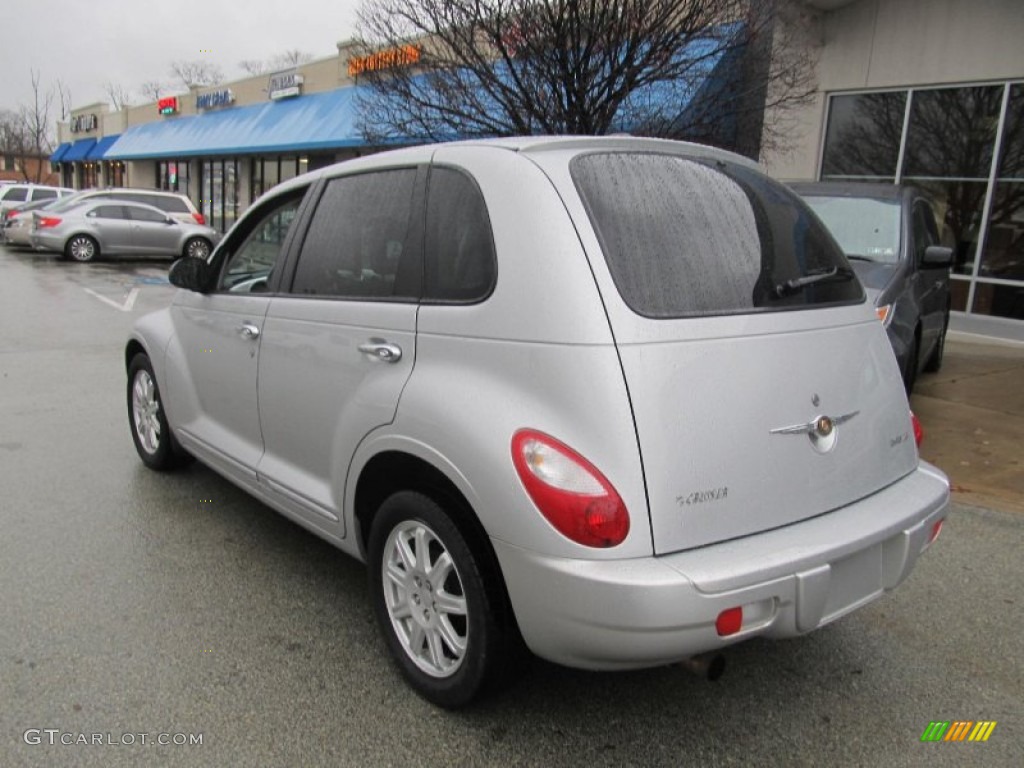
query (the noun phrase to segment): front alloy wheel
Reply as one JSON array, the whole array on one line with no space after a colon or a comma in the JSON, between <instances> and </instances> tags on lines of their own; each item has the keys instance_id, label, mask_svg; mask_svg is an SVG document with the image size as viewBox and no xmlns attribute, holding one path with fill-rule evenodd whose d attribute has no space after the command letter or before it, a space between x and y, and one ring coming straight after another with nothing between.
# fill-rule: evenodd
<instances>
[{"instance_id":1,"label":"front alloy wheel","mask_svg":"<svg viewBox=\"0 0 1024 768\"><path fill-rule=\"evenodd\" d=\"M132 358L128 371L127 403L129 415L129 424L134 444L141 459L148 467L158 470L168 470L187 463L192 457L178 444L170 430L163 408L158 385L148 356L144 353L138 353Z\"/></svg>"},{"instance_id":2,"label":"front alloy wheel","mask_svg":"<svg viewBox=\"0 0 1024 768\"><path fill-rule=\"evenodd\" d=\"M159 450L162 431L160 421L160 404L156 394L156 389L152 378L148 371L144 369L137 371L132 388L132 417L135 431L142 449L149 455L153 455Z\"/></svg>"},{"instance_id":3,"label":"front alloy wheel","mask_svg":"<svg viewBox=\"0 0 1024 768\"><path fill-rule=\"evenodd\" d=\"M211 247L209 242L202 238L192 238L186 243L185 250L185 255L189 257L205 260L209 257L211 251Z\"/></svg>"}]
</instances>

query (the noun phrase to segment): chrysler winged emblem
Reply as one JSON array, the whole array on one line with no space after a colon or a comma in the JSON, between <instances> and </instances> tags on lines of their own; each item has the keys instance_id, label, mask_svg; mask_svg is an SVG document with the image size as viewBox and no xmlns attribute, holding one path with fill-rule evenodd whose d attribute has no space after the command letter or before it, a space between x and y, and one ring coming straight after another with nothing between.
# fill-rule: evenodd
<instances>
[{"instance_id":1,"label":"chrysler winged emblem","mask_svg":"<svg viewBox=\"0 0 1024 768\"><path fill-rule=\"evenodd\" d=\"M851 420L859 414L860 410L837 416L820 415L806 423L771 429L770 434L796 435L801 434L807 434L813 446L819 453L825 453L832 450L836 442L837 434L836 428L841 425Z\"/></svg>"}]
</instances>

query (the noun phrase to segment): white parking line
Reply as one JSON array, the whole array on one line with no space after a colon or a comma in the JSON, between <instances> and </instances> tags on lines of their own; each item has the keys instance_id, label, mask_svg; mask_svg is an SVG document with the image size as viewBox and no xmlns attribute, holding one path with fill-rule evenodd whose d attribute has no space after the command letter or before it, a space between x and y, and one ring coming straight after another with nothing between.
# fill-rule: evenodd
<instances>
[{"instance_id":1,"label":"white parking line","mask_svg":"<svg viewBox=\"0 0 1024 768\"><path fill-rule=\"evenodd\" d=\"M138 287L132 287L122 305L88 288L83 288L83 290L103 302L120 311L126 312L130 312L132 309L139 291Z\"/></svg>"}]
</instances>

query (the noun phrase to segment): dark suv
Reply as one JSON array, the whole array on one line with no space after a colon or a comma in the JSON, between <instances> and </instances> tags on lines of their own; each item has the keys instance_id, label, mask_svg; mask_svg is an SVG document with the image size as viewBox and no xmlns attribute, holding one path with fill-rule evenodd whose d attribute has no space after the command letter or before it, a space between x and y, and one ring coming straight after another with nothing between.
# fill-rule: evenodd
<instances>
[{"instance_id":1,"label":"dark suv","mask_svg":"<svg viewBox=\"0 0 1024 768\"><path fill-rule=\"evenodd\" d=\"M907 185L821 182L791 184L824 222L842 248L874 304L898 359L908 396L920 370L937 371L941 367L950 309L949 273L953 250L941 245L932 204L920 189Z\"/></svg>"}]
</instances>

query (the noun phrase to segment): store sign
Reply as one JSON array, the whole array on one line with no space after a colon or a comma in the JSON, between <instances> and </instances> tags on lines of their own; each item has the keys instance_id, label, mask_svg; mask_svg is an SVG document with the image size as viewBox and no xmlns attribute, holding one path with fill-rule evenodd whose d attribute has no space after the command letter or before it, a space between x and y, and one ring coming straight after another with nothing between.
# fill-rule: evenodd
<instances>
[{"instance_id":1,"label":"store sign","mask_svg":"<svg viewBox=\"0 0 1024 768\"><path fill-rule=\"evenodd\" d=\"M157 103L159 113L162 115L171 115L179 112L179 102L177 97L164 97L166 98L159 99Z\"/></svg>"},{"instance_id":2,"label":"store sign","mask_svg":"<svg viewBox=\"0 0 1024 768\"><path fill-rule=\"evenodd\" d=\"M98 129L98 116L93 113L73 116L70 122L70 129L72 133L87 132Z\"/></svg>"},{"instance_id":3,"label":"store sign","mask_svg":"<svg viewBox=\"0 0 1024 768\"><path fill-rule=\"evenodd\" d=\"M299 95L301 93L303 81L303 76L296 73L289 73L285 74L274 75L270 77L268 89L268 95L270 99L280 99Z\"/></svg>"},{"instance_id":4,"label":"store sign","mask_svg":"<svg viewBox=\"0 0 1024 768\"><path fill-rule=\"evenodd\" d=\"M196 108L199 110L206 110L228 105L233 103L235 99L234 95L230 89L223 89L198 95L196 99Z\"/></svg>"},{"instance_id":5,"label":"store sign","mask_svg":"<svg viewBox=\"0 0 1024 768\"><path fill-rule=\"evenodd\" d=\"M362 57L351 57L348 61L348 73L351 78L367 72L371 72L412 65L419 62L421 54L420 47L412 45L404 45L404 46L388 49Z\"/></svg>"}]
</instances>

